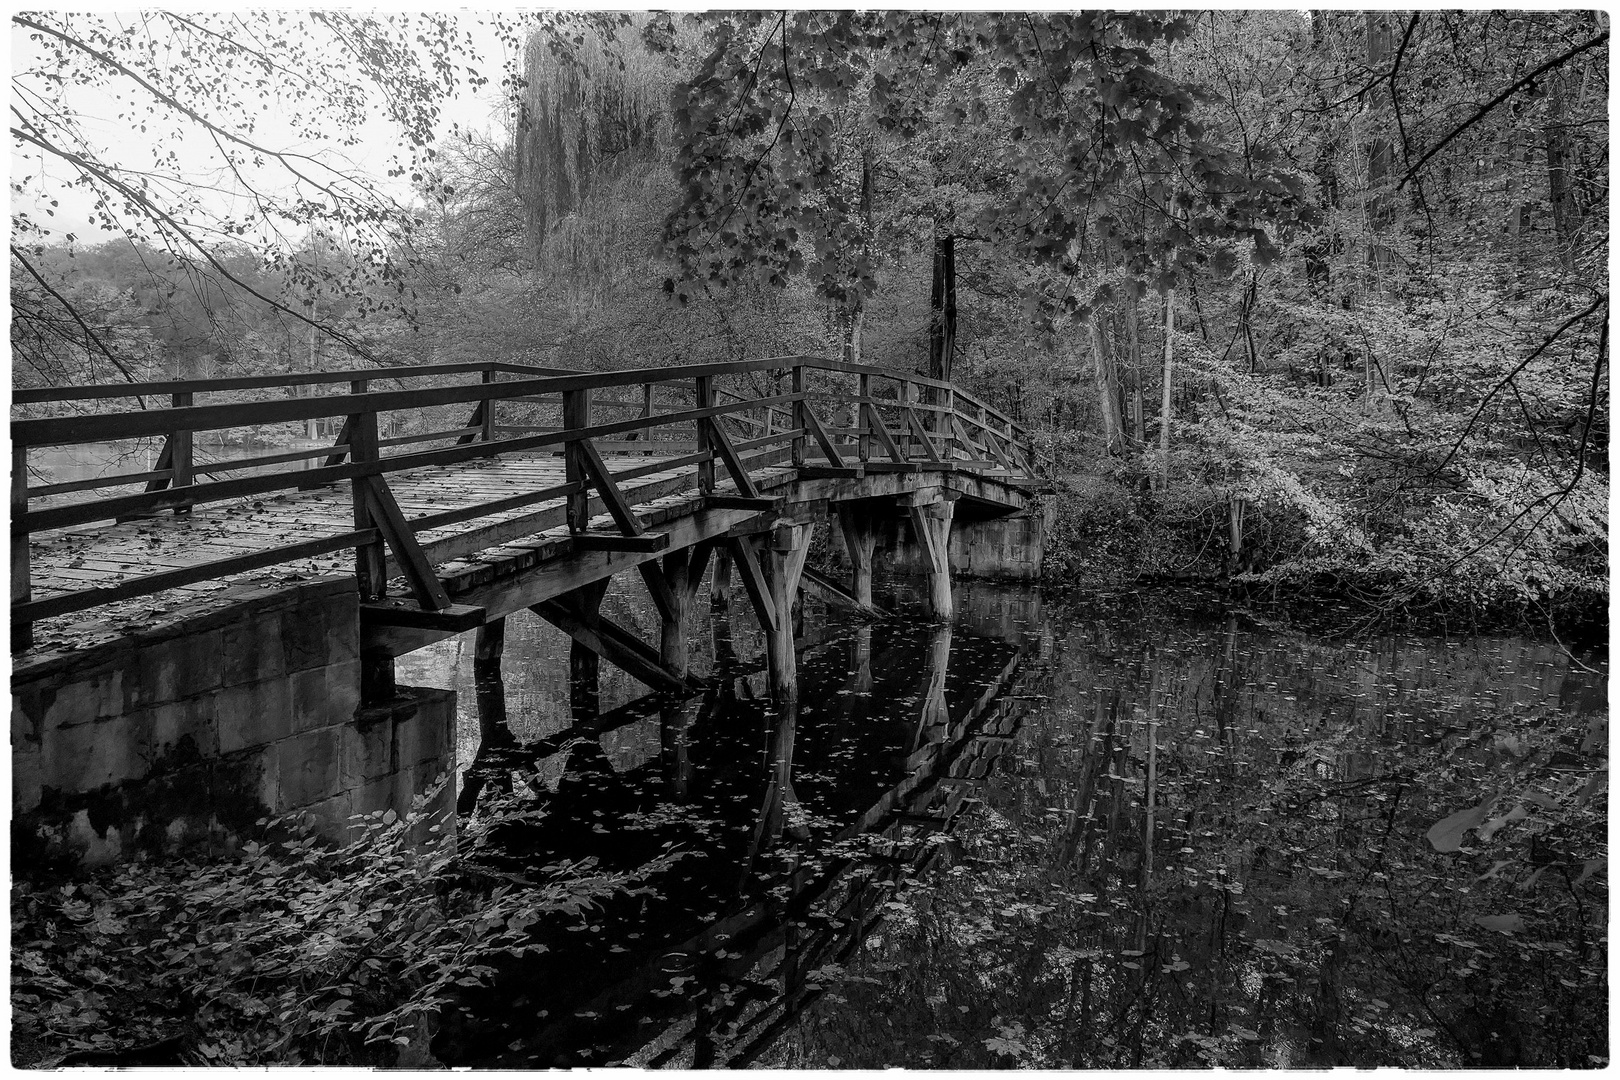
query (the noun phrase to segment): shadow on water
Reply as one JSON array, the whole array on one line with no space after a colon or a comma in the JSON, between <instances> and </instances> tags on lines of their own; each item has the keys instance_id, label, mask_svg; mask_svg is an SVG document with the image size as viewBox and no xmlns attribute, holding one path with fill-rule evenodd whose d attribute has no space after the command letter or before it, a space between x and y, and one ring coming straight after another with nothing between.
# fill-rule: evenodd
<instances>
[{"instance_id":1,"label":"shadow on water","mask_svg":"<svg viewBox=\"0 0 1620 1080\"><path fill-rule=\"evenodd\" d=\"M685 702L636 697L623 682L567 686L556 645L524 671L509 648L506 684L472 664L475 702L458 805L472 861L491 874L529 882L565 867L624 879L615 896L531 927L543 954L490 962L496 974L446 1013L432 1052L446 1064L491 1067L575 1065L841 1067L1101 1067L1556 1064L1590 1067L1606 1060L1606 677L1584 672L1554 646L1517 638L1327 640L1169 595L1122 611L964 583L953 627L903 619L846 623L806 606L798 700L778 710L767 703L761 638L746 615L715 614L697 651L708 689ZM1436 824L1476 809L1453 846L1431 841Z\"/></svg>"}]
</instances>

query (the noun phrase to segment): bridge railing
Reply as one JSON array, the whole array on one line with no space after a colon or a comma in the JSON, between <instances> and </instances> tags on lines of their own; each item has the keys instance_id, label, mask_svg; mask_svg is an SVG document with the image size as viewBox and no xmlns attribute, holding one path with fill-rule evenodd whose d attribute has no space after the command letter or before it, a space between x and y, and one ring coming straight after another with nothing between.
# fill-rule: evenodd
<instances>
[{"instance_id":1,"label":"bridge railing","mask_svg":"<svg viewBox=\"0 0 1620 1080\"><path fill-rule=\"evenodd\" d=\"M17 391L13 405L80 409L134 398L137 406L14 420L11 502L13 648L27 648L33 622L153 593L351 549L362 596L384 596L391 560L425 610L441 610L451 603L417 537L418 533L561 500L569 530L583 544L652 549L619 485L655 473L692 468L699 492L714 494L723 469L739 498L759 498L753 473L775 464L828 469L978 469L1016 481L1035 478L1035 459L1024 427L951 384L871 367L793 356L750 361L584 373L495 362ZM347 480L353 487L353 527L328 535L34 598L28 539L36 535L167 513L186 515L196 506L315 488ZM391 475L516 452L562 454L565 482L406 519L387 485ZM29 456L32 449L121 441L163 441L154 468L59 483L30 484ZM198 434L313 420L342 423L334 443L228 460L199 460ZM593 490L619 531L606 539L587 530ZM297 396L202 404L207 397L280 390ZM533 533L557 524L555 507L519 519ZM610 472L603 455L648 454L651 460ZM767 375L767 389L722 387L721 380ZM401 416L413 430L391 435Z\"/></svg>"}]
</instances>

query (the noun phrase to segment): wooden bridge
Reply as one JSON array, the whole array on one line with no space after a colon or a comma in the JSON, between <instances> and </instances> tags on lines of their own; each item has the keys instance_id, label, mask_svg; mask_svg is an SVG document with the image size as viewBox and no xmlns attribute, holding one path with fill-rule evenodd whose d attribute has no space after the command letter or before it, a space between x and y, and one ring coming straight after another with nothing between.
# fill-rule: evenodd
<instances>
[{"instance_id":1,"label":"wooden bridge","mask_svg":"<svg viewBox=\"0 0 1620 1080\"><path fill-rule=\"evenodd\" d=\"M393 659L443 637L478 627L481 651L498 653L503 617L526 607L656 690L688 690L687 612L711 559L715 588L739 581L766 636L773 694L795 692L791 607L802 585L837 603L872 611L872 555L881 534L907 535L930 578L933 614L951 617L950 546L953 525L1028 514L1039 480L1028 434L1015 420L952 385L877 368L799 357L592 373L485 363L16 391L13 405L55 414L12 421L12 689L38 728L73 727L147 709L160 733L182 723L161 713L165 706L324 668L333 709L394 701ZM31 483L29 453L92 442L156 451L152 466L80 481ZM334 443L228 460L209 459L206 436L291 423L336 429ZM598 608L609 579L628 570L639 575L662 621L656 645L602 615ZM300 640L313 616L280 614L276 625L259 618L337 576L352 608L324 610L325 644ZM813 529L836 521L853 571L845 583L804 568ZM74 680L101 687L75 716L60 701ZM141 665L177 664L178 672L107 674L142 651ZM224 683L195 683L196 665L224 670ZM292 687L293 711L301 716L316 691ZM354 659L359 688L351 696L340 684ZM283 655L267 672L255 666L267 647ZM217 715L215 740L235 718Z\"/></svg>"}]
</instances>

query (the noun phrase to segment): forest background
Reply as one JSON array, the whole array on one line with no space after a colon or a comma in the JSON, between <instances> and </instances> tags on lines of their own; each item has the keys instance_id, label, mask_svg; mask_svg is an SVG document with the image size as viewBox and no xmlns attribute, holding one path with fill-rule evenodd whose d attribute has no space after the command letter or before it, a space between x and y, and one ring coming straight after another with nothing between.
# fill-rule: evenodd
<instances>
[{"instance_id":1,"label":"forest background","mask_svg":"<svg viewBox=\"0 0 1620 1080\"><path fill-rule=\"evenodd\" d=\"M270 12L207 16L14 15L13 125L11 339L15 387L501 359L590 370L813 353L955 380L1033 428L1054 467L1056 516L1047 579L1102 587L1162 577L1229 577L1256 594L1347 598L1366 619L1521 620L1566 634L1605 630L1608 595L1608 21L1601 12L1422 11L981 14L904 11L614 15L586 13L474 18ZM446 101L487 84L510 97L504 125L443 130ZM341 152L381 117L399 130L400 156L384 175L347 166ZM54 185L91 205L92 231L65 232L53 222ZM115 116L89 116L75 104L90 90L117 102ZM486 44L493 36L517 60L503 78ZM292 130L271 144L266 107ZM302 433L262 429L239 435L273 441Z\"/></svg>"}]
</instances>

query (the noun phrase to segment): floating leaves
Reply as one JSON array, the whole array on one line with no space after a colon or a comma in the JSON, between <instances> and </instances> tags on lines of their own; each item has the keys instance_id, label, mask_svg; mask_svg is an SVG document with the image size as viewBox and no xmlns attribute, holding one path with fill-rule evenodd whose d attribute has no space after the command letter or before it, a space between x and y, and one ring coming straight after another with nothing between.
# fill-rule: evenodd
<instances>
[{"instance_id":1,"label":"floating leaves","mask_svg":"<svg viewBox=\"0 0 1620 1080\"><path fill-rule=\"evenodd\" d=\"M1494 794L1478 806L1453 813L1435 824L1428 830L1426 837L1431 846L1438 852L1453 852L1461 849L1466 832L1478 828L1486 822L1490 811L1496 804L1498 796Z\"/></svg>"}]
</instances>

